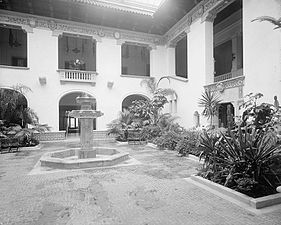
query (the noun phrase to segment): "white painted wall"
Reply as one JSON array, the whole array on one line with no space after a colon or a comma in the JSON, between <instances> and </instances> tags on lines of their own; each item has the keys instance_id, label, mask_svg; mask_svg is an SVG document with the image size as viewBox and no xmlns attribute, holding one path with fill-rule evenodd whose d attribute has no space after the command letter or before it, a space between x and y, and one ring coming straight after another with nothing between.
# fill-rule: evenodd
<instances>
[{"instance_id":1,"label":"white painted wall","mask_svg":"<svg viewBox=\"0 0 281 225\"><path fill-rule=\"evenodd\" d=\"M255 93L260 92L264 94L264 97L260 100L263 102L268 102L273 103L273 96L277 95L280 103L281 95L281 29L273 30L274 26L268 22L250 22L254 19L260 16L269 16L277 18L280 18L281 14L281 0L243 0L243 12L244 56L244 64L245 84L244 95L251 92Z\"/></svg>"},{"instance_id":2,"label":"white painted wall","mask_svg":"<svg viewBox=\"0 0 281 225\"><path fill-rule=\"evenodd\" d=\"M102 38L102 42L97 42L97 70L98 74L95 87L85 83L68 82L64 84L60 84L59 73L57 72L58 66L58 36L52 36L51 30L33 29L33 33L28 33L28 69L20 69L12 67L10 68L0 67L0 87L8 87L20 83L32 88L32 92L26 94L28 104L38 115L41 123L47 123L54 131L58 130L59 122L59 101L61 97L68 93L75 91L85 92L95 97L97 102L97 110L101 110L105 115L97 119L97 129L100 130L106 129L107 124L117 117L118 113L121 109L122 100L127 96L131 94L140 94L148 96L145 88L140 86L142 78L136 77L127 77L121 76L121 47L115 39ZM153 73L161 76L166 73L161 55L165 52L165 47L160 47L151 51L151 69ZM46 77L47 84L42 86L39 82L39 77ZM107 87L107 82L114 82L112 89Z\"/></svg>"},{"instance_id":3,"label":"white painted wall","mask_svg":"<svg viewBox=\"0 0 281 225\"><path fill-rule=\"evenodd\" d=\"M190 127L194 126L194 121L193 116L195 111L198 111L201 115L202 108L198 107L198 102L200 97L204 90L203 86L205 85L209 77L209 73L212 73L214 67L209 63L213 60L212 54L213 50L211 49L210 42L212 43L213 38L212 27L212 23L208 22L203 22L203 23L199 20L191 25L190 31L187 35L188 51L188 82L184 81L172 79L171 86L176 91L178 96L177 105L177 115L179 118L179 123L185 127ZM171 60L168 64L170 75L175 75L175 67L174 56L172 56L174 53L173 49L168 49L168 59ZM206 119L201 116L200 120L201 124L206 124Z\"/></svg>"}]
</instances>

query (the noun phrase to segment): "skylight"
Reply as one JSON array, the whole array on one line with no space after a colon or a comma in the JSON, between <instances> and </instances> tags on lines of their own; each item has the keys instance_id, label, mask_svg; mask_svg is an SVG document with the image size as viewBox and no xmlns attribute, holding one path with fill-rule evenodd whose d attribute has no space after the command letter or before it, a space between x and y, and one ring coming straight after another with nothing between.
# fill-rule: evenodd
<instances>
[{"instance_id":1,"label":"skylight","mask_svg":"<svg viewBox=\"0 0 281 225\"><path fill-rule=\"evenodd\" d=\"M74 0L76 1L88 3L95 5L109 8L113 8L115 9L124 11L134 13L145 15L153 16L153 15L160 7L165 0Z\"/></svg>"}]
</instances>

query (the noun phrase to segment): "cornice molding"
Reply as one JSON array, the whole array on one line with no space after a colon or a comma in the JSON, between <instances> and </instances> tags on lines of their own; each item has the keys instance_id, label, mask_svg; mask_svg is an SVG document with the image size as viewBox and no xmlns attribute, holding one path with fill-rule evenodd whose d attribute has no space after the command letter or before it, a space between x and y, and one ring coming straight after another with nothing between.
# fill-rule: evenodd
<instances>
[{"instance_id":1,"label":"cornice molding","mask_svg":"<svg viewBox=\"0 0 281 225\"><path fill-rule=\"evenodd\" d=\"M154 45L163 45L165 44L162 36L138 32L129 31L125 30L87 24L50 18L46 17L37 16L21 13L4 10L0 10L0 23L3 23L13 25L20 25L23 29L32 28L36 28L47 29L53 32L54 36L58 35L63 32L68 33L82 34L84 35L93 36L96 40L104 37L118 40L121 39L144 43L148 43Z\"/></svg>"}]
</instances>

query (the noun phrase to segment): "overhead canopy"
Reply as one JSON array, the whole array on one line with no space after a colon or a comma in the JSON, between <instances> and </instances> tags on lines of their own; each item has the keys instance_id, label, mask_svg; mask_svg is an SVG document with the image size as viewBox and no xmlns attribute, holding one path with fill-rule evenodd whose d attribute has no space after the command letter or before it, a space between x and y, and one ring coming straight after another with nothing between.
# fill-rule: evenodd
<instances>
[{"instance_id":1,"label":"overhead canopy","mask_svg":"<svg viewBox=\"0 0 281 225\"><path fill-rule=\"evenodd\" d=\"M0 9L2 9L35 15L60 19L91 24L103 26L134 31L163 35L201 0L27 0L0 0Z\"/></svg>"}]
</instances>

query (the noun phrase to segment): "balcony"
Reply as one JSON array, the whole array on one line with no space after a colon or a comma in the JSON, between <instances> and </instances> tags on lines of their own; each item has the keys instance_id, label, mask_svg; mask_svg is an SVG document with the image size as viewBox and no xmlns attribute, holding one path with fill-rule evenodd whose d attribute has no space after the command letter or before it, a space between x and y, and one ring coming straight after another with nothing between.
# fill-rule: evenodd
<instances>
[{"instance_id":1,"label":"balcony","mask_svg":"<svg viewBox=\"0 0 281 225\"><path fill-rule=\"evenodd\" d=\"M212 84L206 85L204 86L205 90L207 90L213 92L220 92L220 93L224 92L225 89L236 88L243 88L244 84L245 77L243 76L239 76L218 82L216 82ZM239 98L242 98L243 96L242 92L239 91Z\"/></svg>"},{"instance_id":2,"label":"balcony","mask_svg":"<svg viewBox=\"0 0 281 225\"><path fill-rule=\"evenodd\" d=\"M89 83L94 86L95 84L95 77L97 76L97 72L93 71L88 71L72 70L64 69L60 69L56 71L58 71L60 76L60 81L63 85L66 82L76 82Z\"/></svg>"},{"instance_id":3,"label":"balcony","mask_svg":"<svg viewBox=\"0 0 281 225\"><path fill-rule=\"evenodd\" d=\"M241 76L243 76L243 69L238 69L240 70L233 71L229 73L224 74L217 76L214 77L214 81L215 83L230 79Z\"/></svg>"}]
</instances>

